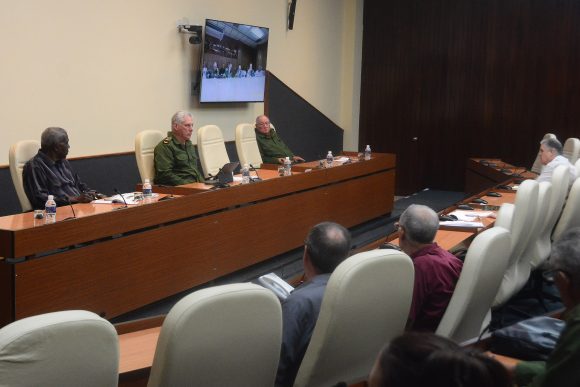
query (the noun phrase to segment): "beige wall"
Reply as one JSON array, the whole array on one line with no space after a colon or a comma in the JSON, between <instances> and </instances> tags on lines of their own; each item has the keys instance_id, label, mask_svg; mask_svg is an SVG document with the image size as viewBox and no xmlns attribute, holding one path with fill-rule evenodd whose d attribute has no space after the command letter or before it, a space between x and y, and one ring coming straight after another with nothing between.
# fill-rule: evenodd
<instances>
[{"instance_id":1,"label":"beige wall","mask_svg":"<svg viewBox=\"0 0 580 387\"><path fill-rule=\"evenodd\" d=\"M53 1L29 0L4 3L0 15L1 62L0 71L0 149L0 164L6 164L9 145L21 139L37 139L46 126L63 126L69 133L72 157L132 151L135 133L145 129L168 130L170 117L175 110L186 109L194 112L197 126L216 124L223 128L225 140L234 140L234 126L240 122L250 122L263 111L263 104L221 104L199 105L190 92L192 74L199 66L200 46L189 45L186 36L177 33L176 22L185 17L193 24L203 24L206 17L270 27L268 69L345 130L345 148L352 149L357 146L362 30L362 0L298 0L294 31L286 31L287 0L204 1L192 0L139 1L135 0L57 0Z\"/></svg>"}]
</instances>

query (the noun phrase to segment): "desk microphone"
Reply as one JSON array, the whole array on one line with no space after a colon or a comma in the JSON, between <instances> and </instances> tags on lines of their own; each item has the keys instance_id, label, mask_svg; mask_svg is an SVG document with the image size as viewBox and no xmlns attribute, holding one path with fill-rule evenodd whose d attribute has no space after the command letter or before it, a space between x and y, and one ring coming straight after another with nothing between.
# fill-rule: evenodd
<instances>
[{"instance_id":1,"label":"desk microphone","mask_svg":"<svg viewBox=\"0 0 580 387\"><path fill-rule=\"evenodd\" d=\"M68 217L62 220L67 220L74 219L76 218L76 214L73 206L71 201L69 197L65 195L64 197L66 202L70 207L73 215L72 217Z\"/></svg>"},{"instance_id":2,"label":"desk microphone","mask_svg":"<svg viewBox=\"0 0 580 387\"><path fill-rule=\"evenodd\" d=\"M124 204L124 206L122 207L117 208L117 209L128 208L128 205L124 197L119 191L117 188L113 188L114 192L119 195L121 197Z\"/></svg>"},{"instance_id":3,"label":"desk microphone","mask_svg":"<svg viewBox=\"0 0 580 387\"><path fill-rule=\"evenodd\" d=\"M256 177L254 178L253 179L250 175L250 181L254 182L257 181L261 181L263 180L259 175L258 171L250 162L249 166L251 171L254 171L256 173Z\"/></svg>"}]
</instances>

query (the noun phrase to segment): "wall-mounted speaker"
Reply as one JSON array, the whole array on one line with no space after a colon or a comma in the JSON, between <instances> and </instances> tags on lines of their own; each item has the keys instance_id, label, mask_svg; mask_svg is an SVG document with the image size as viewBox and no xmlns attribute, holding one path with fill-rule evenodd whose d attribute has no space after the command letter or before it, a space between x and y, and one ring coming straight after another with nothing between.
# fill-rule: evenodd
<instances>
[{"instance_id":1,"label":"wall-mounted speaker","mask_svg":"<svg viewBox=\"0 0 580 387\"><path fill-rule=\"evenodd\" d=\"M290 4L289 4L288 23L288 29L291 30L293 29L294 20L296 5L297 0L291 0Z\"/></svg>"}]
</instances>

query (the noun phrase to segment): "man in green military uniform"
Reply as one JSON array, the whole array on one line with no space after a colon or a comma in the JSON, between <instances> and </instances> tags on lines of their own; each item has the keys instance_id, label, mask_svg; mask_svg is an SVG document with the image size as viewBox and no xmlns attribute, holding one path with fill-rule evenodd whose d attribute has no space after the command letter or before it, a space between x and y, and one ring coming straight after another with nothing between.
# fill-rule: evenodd
<instances>
[{"instance_id":1,"label":"man in green military uniform","mask_svg":"<svg viewBox=\"0 0 580 387\"><path fill-rule=\"evenodd\" d=\"M155 184L175 186L195 182L199 182L203 181L202 175L197 168L197 156L193 145L190 140L193 130L193 117L191 113L183 111L179 111L173 115L171 122L171 132L168 132L168 136L157 145L154 150Z\"/></svg>"},{"instance_id":2,"label":"man in green military uniform","mask_svg":"<svg viewBox=\"0 0 580 387\"><path fill-rule=\"evenodd\" d=\"M287 146L278 135L274 129L270 125L270 121L268 117L264 115L256 117L256 126L255 128L258 147L264 163L276 163L283 164L285 157L289 157L293 162L302 162L305 160L302 157L294 155L292 151Z\"/></svg>"}]
</instances>

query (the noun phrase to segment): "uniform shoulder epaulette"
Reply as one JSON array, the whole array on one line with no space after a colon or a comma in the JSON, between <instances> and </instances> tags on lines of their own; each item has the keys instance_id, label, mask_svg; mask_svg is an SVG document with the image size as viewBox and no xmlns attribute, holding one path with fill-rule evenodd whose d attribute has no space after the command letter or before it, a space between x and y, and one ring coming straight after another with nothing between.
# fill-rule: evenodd
<instances>
[{"instance_id":1,"label":"uniform shoulder epaulette","mask_svg":"<svg viewBox=\"0 0 580 387\"><path fill-rule=\"evenodd\" d=\"M169 137L166 137L163 141L164 144L169 144L170 140L171 142L171 137L167 136Z\"/></svg>"}]
</instances>

